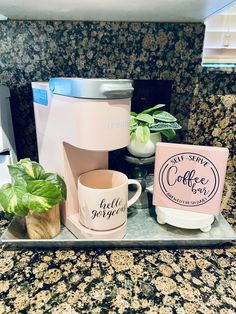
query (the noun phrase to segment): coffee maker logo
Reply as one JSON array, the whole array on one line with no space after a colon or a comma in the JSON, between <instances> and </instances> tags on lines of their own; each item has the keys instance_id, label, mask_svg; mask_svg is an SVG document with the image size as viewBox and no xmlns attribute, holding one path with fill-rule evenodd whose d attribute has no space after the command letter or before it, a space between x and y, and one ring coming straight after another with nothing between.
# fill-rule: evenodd
<instances>
[{"instance_id":1,"label":"coffee maker logo","mask_svg":"<svg viewBox=\"0 0 236 314\"><path fill-rule=\"evenodd\" d=\"M196 153L187 152L174 155L164 162L159 173L159 183L162 191L168 199L177 204L183 206L191 207L203 205L211 200L215 195L219 187L219 174L215 166L208 158Z\"/></svg>"}]
</instances>

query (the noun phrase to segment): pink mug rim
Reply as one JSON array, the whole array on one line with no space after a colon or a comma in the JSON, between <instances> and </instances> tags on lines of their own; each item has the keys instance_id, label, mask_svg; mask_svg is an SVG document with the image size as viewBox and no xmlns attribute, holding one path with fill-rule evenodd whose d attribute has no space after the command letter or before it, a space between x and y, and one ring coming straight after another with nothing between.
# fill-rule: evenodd
<instances>
[{"instance_id":1,"label":"pink mug rim","mask_svg":"<svg viewBox=\"0 0 236 314\"><path fill-rule=\"evenodd\" d=\"M82 173L78 178L78 185L82 186L84 188L88 189L92 191L108 191L116 190L121 188L127 184L128 184L128 177L123 173L119 171L110 169L95 169L90 171ZM105 188L96 188L90 187L81 183L80 181L81 177L82 177L87 174L91 173L93 172L109 172L121 174L124 177L125 181L125 182L115 187Z\"/></svg>"}]
</instances>

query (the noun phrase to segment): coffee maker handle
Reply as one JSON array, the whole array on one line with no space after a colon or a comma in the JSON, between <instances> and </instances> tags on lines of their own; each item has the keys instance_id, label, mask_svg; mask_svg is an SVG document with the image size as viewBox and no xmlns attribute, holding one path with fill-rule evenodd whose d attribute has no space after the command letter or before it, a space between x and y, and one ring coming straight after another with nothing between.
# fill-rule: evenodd
<instances>
[{"instance_id":1,"label":"coffee maker handle","mask_svg":"<svg viewBox=\"0 0 236 314\"><path fill-rule=\"evenodd\" d=\"M132 179L128 179L128 185L132 184L136 185L137 189L137 190L133 197L129 200L128 199L127 207L131 206L133 204L137 201L140 196L142 192L142 187L138 180Z\"/></svg>"},{"instance_id":2,"label":"coffee maker handle","mask_svg":"<svg viewBox=\"0 0 236 314\"><path fill-rule=\"evenodd\" d=\"M127 98L131 97L134 89L131 84L129 85L120 85L120 86L116 84L103 84L101 87L101 93L107 97L116 98Z\"/></svg>"}]
</instances>

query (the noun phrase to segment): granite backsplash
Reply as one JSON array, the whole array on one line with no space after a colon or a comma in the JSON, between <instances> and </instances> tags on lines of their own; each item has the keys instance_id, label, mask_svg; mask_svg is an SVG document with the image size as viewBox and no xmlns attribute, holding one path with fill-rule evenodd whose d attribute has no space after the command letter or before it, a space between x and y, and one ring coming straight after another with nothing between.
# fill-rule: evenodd
<instances>
[{"instance_id":1,"label":"granite backsplash","mask_svg":"<svg viewBox=\"0 0 236 314\"><path fill-rule=\"evenodd\" d=\"M9 86L11 91L11 103L18 156L20 158L28 156L37 160L37 153L31 88L30 83L34 81L46 81L51 77L59 76L92 78L97 77L143 79L158 79L173 80L171 110L177 116L185 131L184 141L190 143L226 146L230 149L229 169L232 175L235 152L234 138L236 95L235 72L230 73L222 72L209 72L201 67L201 58L204 35L204 24L150 23L101 22L23 21L2 21L0 25L0 83Z\"/></svg>"},{"instance_id":2,"label":"granite backsplash","mask_svg":"<svg viewBox=\"0 0 236 314\"><path fill-rule=\"evenodd\" d=\"M191 110L186 139L188 142L201 145L212 145L222 147L227 147L229 150L229 156L227 172L229 178L235 178L236 154L235 138L236 130L236 73L232 72L229 73L216 70L211 72L204 67L196 83L193 100L191 106Z\"/></svg>"},{"instance_id":3,"label":"granite backsplash","mask_svg":"<svg viewBox=\"0 0 236 314\"><path fill-rule=\"evenodd\" d=\"M30 82L35 81L46 81L51 77L59 76L92 78L97 77L143 79L163 79L174 80L172 96L172 107L178 116L182 124L187 125L196 80L200 70L202 46L204 33L204 25L200 24L141 23L111 22L62 22L40 21L8 21L0 23L0 67L1 71L0 84L5 84L10 87L12 97L11 102L16 138L17 150L20 158L27 156L36 158L37 154L35 142L35 131Z\"/></svg>"}]
</instances>

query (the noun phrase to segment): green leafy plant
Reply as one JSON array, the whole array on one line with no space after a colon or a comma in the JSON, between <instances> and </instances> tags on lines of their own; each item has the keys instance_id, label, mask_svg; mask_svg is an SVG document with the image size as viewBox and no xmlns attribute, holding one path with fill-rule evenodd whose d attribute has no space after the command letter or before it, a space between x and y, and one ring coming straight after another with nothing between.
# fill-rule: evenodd
<instances>
[{"instance_id":1,"label":"green leafy plant","mask_svg":"<svg viewBox=\"0 0 236 314\"><path fill-rule=\"evenodd\" d=\"M27 158L21 160L15 164L8 166L9 172L14 182L5 184L0 189L0 203L6 213L13 215L26 216L29 211L38 212L43 212L47 211L55 205L66 199L66 186L62 178L56 174L52 173L46 173L42 166L38 163Z\"/></svg>"},{"instance_id":2,"label":"green leafy plant","mask_svg":"<svg viewBox=\"0 0 236 314\"><path fill-rule=\"evenodd\" d=\"M168 140L172 140L176 134L175 130L181 129L181 127L176 121L178 120L174 116L167 112L159 109L165 106L164 104L157 104L156 106L147 109L138 114L134 112L130 112L130 132L131 138L135 137L138 142L144 144L148 141L150 137L150 133L159 132L165 136L166 136Z\"/></svg>"}]
</instances>

